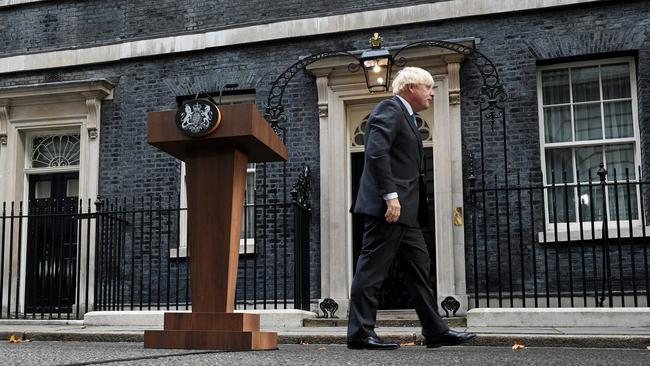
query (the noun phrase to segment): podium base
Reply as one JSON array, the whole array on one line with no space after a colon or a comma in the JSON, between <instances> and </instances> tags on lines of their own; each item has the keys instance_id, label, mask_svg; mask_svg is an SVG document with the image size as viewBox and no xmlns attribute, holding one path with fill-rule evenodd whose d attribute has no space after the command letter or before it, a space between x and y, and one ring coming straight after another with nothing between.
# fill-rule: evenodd
<instances>
[{"instance_id":1,"label":"podium base","mask_svg":"<svg viewBox=\"0 0 650 366\"><path fill-rule=\"evenodd\" d=\"M222 350L234 351L249 350L272 350L277 349L277 333L271 332L260 332L260 319L258 314L231 313L207 313L203 312L191 313L182 313L166 312L164 316L164 330L146 330L144 336L144 348L183 349Z\"/></svg>"},{"instance_id":2,"label":"podium base","mask_svg":"<svg viewBox=\"0 0 650 366\"><path fill-rule=\"evenodd\" d=\"M273 350L277 349L277 334L269 332L247 331L242 332L234 331L179 330L172 330L152 331L146 330L144 336L144 348L181 349L222 350L232 351L255 350Z\"/></svg>"}]
</instances>

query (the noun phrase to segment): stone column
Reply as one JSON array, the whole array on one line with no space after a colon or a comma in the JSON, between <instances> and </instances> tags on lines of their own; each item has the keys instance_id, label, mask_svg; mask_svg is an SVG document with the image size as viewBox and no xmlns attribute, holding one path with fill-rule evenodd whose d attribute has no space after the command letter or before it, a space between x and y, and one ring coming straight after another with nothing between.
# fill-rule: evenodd
<instances>
[{"instance_id":1,"label":"stone column","mask_svg":"<svg viewBox=\"0 0 650 366\"><path fill-rule=\"evenodd\" d=\"M455 262L454 283L454 292L453 297L460 302L460 307L457 315L463 315L467 312L468 306L468 301L466 281L464 216L463 187L462 136L460 101L460 55L455 55L448 58L448 72L450 87L450 104L449 108L451 141L453 141L451 153L452 183L452 198L454 222L453 225L454 236L453 249Z\"/></svg>"},{"instance_id":2,"label":"stone column","mask_svg":"<svg viewBox=\"0 0 650 366\"><path fill-rule=\"evenodd\" d=\"M0 181L4 181L8 179L5 175L7 170L5 166L7 159L2 159L3 155L7 155L7 133L9 108L7 99L0 99ZM5 315L7 311L7 307L6 305L10 296L7 285L4 284L8 282L8 276L4 273L0 272L0 276L4 278L3 282L0 282L0 291L2 291L1 295L3 300L0 304L0 310ZM6 253L8 253L8 246L6 244L5 253L0 253L0 260L5 261L0 265L7 271L10 259ZM0 205L2 205L3 201L2 197L6 197L6 193L2 191L7 187L0 187ZM0 241L7 243L9 242L9 233L6 232L1 235L5 235L4 238L0 236ZM5 184L8 186L11 184Z\"/></svg>"},{"instance_id":3,"label":"stone column","mask_svg":"<svg viewBox=\"0 0 650 366\"><path fill-rule=\"evenodd\" d=\"M86 120L80 129L80 144L79 189L79 197L86 197L90 198L98 196L99 166L95 162L99 162L99 148L100 140L99 136L101 115L101 104L106 95L105 93L91 92L81 93L85 99L86 111ZM80 297L79 295L80 303L76 305L82 309L90 307L94 304L94 271L81 271L80 276L79 283L86 283L87 279L91 285L88 291L88 304L85 303L86 295L84 285L79 289ZM80 258L86 258L91 263L95 263L95 249L93 245L86 249L86 245L80 245ZM86 232L87 228L82 228L82 237L89 236L91 243L95 241L95 231L92 227L90 232Z\"/></svg>"},{"instance_id":4,"label":"stone column","mask_svg":"<svg viewBox=\"0 0 650 366\"><path fill-rule=\"evenodd\" d=\"M434 171L436 190L436 241L437 281L438 303L442 304L450 296L460 304L456 315L464 315L468 308L468 297L466 292L463 196L462 161L462 143L460 109L460 81L459 77L460 63L460 56L450 56L444 60L447 61L447 78L436 76L436 82L441 82L443 88L437 87L441 93L437 95L436 106L437 110L434 134L437 138L434 147L435 160L437 164ZM444 315L444 304L440 310Z\"/></svg>"},{"instance_id":5,"label":"stone column","mask_svg":"<svg viewBox=\"0 0 650 366\"><path fill-rule=\"evenodd\" d=\"M347 269L350 268L348 241L346 228L348 219L346 196L347 188L345 179L333 173L339 167L347 166L346 159L346 123L345 118L337 118L329 119L331 115L340 115L338 103L331 104L330 100L334 97L329 85L329 75L332 70L328 68L310 70L315 75L318 95L320 145L320 179L321 195L320 199L321 219L321 297L319 304L326 299L333 299L338 306L335 316L345 317L349 301L350 277Z\"/></svg>"}]
</instances>

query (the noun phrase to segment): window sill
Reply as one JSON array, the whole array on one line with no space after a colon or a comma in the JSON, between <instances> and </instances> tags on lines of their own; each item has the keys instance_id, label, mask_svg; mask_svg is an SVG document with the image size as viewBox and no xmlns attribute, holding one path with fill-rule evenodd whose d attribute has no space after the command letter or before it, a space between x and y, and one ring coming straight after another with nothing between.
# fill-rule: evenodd
<instances>
[{"instance_id":1,"label":"window sill","mask_svg":"<svg viewBox=\"0 0 650 366\"><path fill-rule=\"evenodd\" d=\"M567 231L566 224L559 224L556 232L553 227L547 229L545 238L543 232L538 232L538 243L568 242L586 240L599 240L603 238L603 229L602 231L603 222L594 222L594 229L592 233L591 222L586 222L582 224L582 232L580 229L580 224L570 224L569 231ZM619 227L616 221L611 221L607 223L608 227L608 238L638 238L646 236L650 236L650 226L645 226L645 232L640 220L632 222L631 236L629 222L621 222Z\"/></svg>"},{"instance_id":2,"label":"window sill","mask_svg":"<svg viewBox=\"0 0 650 366\"><path fill-rule=\"evenodd\" d=\"M252 237L247 239L240 239L240 243L239 254L242 255L248 255L255 254L255 241ZM171 248L169 251L169 257L173 259L180 258L185 258L189 256L187 252L187 246L182 246L178 248Z\"/></svg>"}]
</instances>

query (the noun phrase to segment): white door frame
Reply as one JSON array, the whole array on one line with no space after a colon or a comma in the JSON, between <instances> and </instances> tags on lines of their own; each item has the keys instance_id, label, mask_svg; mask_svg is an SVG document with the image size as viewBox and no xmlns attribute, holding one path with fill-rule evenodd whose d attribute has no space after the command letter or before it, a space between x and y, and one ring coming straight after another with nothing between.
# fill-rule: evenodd
<instances>
[{"instance_id":1,"label":"white door frame","mask_svg":"<svg viewBox=\"0 0 650 366\"><path fill-rule=\"evenodd\" d=\"M28 180L26 169L29 158L28 148L32 145L26 140L34 133L78 132L80 136L79 197L85 199L97 197L99 181L99 139L101 107L102 100L112 99L113 85L104 79L50 83L0 88L0 202L15 203L26 200ZM5 247L5 271L9 270L9 261L12 260L12 285L8 284L8 272L4 277L5 281L2 285L4 300L0 307L5 312L10 300L13 306L19 301L20 305L19 311L24 311L25 277L26 263L26 235L22 235L22 243L15 242ZM81 303L76 305L81 309L92 309L94 272L92 267L87 274L84 266L80 272L78 283L84 284L89 281L88 303L84 302L86 298L85 285L79 289ZM94 248L87 249L85 243L79 242L81 263L94 263ZM91 243L94 238L94 228L88 234L83 227L81 239L90 237ZM15 255L21 247L21 263L18 263L18 254L9 259L10 246ZM16 289L18 285L20 297L16 299ZM10 233L6 232L5 242L8 242Z\"/></svg>"},{"instance_id":2,"label":"white door frame","mask_svg":"<svg viewBox=\"0 0 650 366\"><path fill-rule=\"evenodd\" d=\"M351 204L349 130L347 125L346 106L350 103L367 102L387 97L389 93L369 95L362 73L351 74L347 69L349 58L334 58L322 60L306 67L315 76L318 95L320 144L320 168L321 294L321 299L332 298L339 306L337 313L344 317L348 310L352 277L352 242L351 217L348 211ZM409 65L425 68L434 76L435 88L433 129L436 242L436 256L438 303L448 296L454 296L461 304L457 316L466 313L468 298L466 292L464 227L454 225L454 208L463 208L462 148L460 118L460 98L459 73L462 56L438 51L434 54L413 56Z\"/></svg>"}]
</instances>

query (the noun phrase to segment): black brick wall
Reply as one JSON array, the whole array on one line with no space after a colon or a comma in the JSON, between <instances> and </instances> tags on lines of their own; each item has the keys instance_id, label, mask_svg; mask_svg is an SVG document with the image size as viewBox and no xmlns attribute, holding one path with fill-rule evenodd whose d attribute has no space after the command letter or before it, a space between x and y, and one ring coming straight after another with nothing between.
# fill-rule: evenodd
<instances>
[{"instance_id":1,"label":"black brick wall","mask_svg":"<svg viewBox=\"0 0 650 366\"><path fill-rule=\"evenodd\" d=\"M46 49L71 48L176 34L274 22L309 17L316 17L442 1L438 0L406 0L348 1L344 0L316 1L281 0L272 2L257 0L246 1L202 0L189 0L185 1L167 0L148 1L144 0L119 0L108 2L96 0L74 1L63 0L42 2L0 9L0 55L29 53Z\"/></svg>"},{"instance_id":2,"label":"black brick wall","mask_svg":"<svg viewBox=\"0 0 650 366\"><path fill-rule=\"evenodd\" d=\"M637 77L639 97L639 117L644 168L648 168L650 99L650 43L646 37L650 24L650 3L643 1L601 3L483 17L476 17L379 29L388 47L427 39L480 38L478 49L494 62L508 94L506 136L507 159L503 159L503 125L485 129L487 175L502 181L506 161L511 183L516 180L516 172L526 175L532 171L534 182L539 182L540 161L536 80L536 65L541 62L563 61L575 57L589 58L601 55L637 55ZM60 80L107 78L116 84L115 99L102 105L100 191L105 196L137 195L149 193L174 193L178 191L179 164L172 159L146 144L146 112L175 108L175 96L160 80L201 76L205 73L225 78L246 71L263 78L256 90L258 106L262 109L272 80L299 57L323 50L365 50L370 31L365 30L332 36L294 39L98 65L59 69ZM310 15L334 14L363 8L371 2L307 2L287 1L273 2L273 8L258 8L262 2L246 2L237 14L233 7L209 7L205 16L194 8L198 2L181 5L171 1L158 2L155 9L148 8L145 2L60 1L0 10L4 37L0 40L0 53L6 55L55 48L107 43L133 38L260 22ZM320 261L319 148L317 98L314 79L299 73L285 92L289 154L288 168L290 185L306 163L312 167L314 216L311 234L313 297L319 297ZM480 137L477 96L481 80L476 68L464 61L461 72L461 107L466 177L469 152L475 154L474 167L479 169ZM48 81L48 71L0 75L0 86L34 83ZM471 288L472 260L468 255L468 284ZM466 227L469 255L472 232ZM530 230L531 220L523 220L524 230ZM24 37L7 37L8 29ZM377 7L388 6L389 2L373 2ZM279 171L271 169L270 176L278 176ZM390 5L412 3L391 1Z\"/></svg>"}]
</instances>

